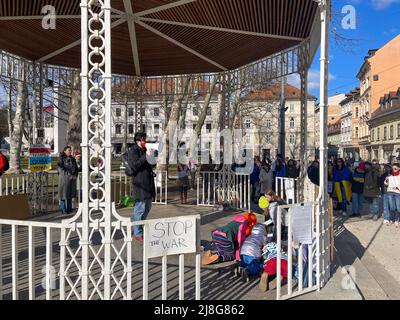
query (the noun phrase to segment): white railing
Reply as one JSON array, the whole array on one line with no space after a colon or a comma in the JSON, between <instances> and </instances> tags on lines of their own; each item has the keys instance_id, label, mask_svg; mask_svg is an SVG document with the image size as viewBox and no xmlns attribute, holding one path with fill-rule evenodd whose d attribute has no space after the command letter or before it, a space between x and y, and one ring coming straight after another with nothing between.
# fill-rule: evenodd
<instances>
[{"instance_id":1,"label":"white railing","mask_svg":"<svg viewBox=\"0 0 400 320\"><path fill-rule=\"evenodd\" d=\"M300 193L299 186L299 179L280 177L276 177L276 182L275 186L276 194L288 204L294 204L299 202L300 196L299 198Z\"/></svg>"},{"instance_id":2,"label":"white railing","mask_svg":"<svg viewBox=\"0 0 400 320\"><path fill-rule=\"evenodd\" d=\"M251 195L250 176L243 174L239 174L232 172L221 171L217 172L212 171L208 172L202 171L197 179L197 206L211 206L227 204L238 209L243 209L250 210Z\"/></svg>"},{"instance_id":3,"label":"white railing","mask_svg":"<svg viewBox=\"0 0 400 320\"><path fill-rule=\"evenodd\" d=\"M325 250L320 241L321 235L330 232L326 229L321 233L319 207L315 202L301 204L280 206L278 210L276 225L277 243L277 300L288 299L320 289L321 285L321 278L325 272L325 268L330 268L330 261L326 260L326 255L329 260L329 249ZM294 214L302 214L302 223L309 223L310 241L307 243L295 243L294 234L294 229L300 226L294 224ZM282 264L281 258L283 253L287 253L287 279L285 292L283 292L284 287L281 268ZM289 224L284 228L287 228L287 240L282 239L282 228L284 216L288 216L286 220ZM295 212L296 208L304 208L303 213ZM300 224L299 219L295 223ZM305 222L304 218L309 220ZM326 265L323 266L324 260ZM295 267L296 273L293 272Z\"/></svg>"},{"instance_id":4,"label":"white railing","mask_svg":"<svg viewBox=\"0 0 400 320\"><path fill-rule=\"evenodd\" d=\"M114 195L114 201L116 202L120 201L121 197L126 196L130 196L132 193L132 178L127 176L123 170L117 172L113 172L112 177L112 191ZM156 176L154 179L156 192L155 197L154 204L168 205L168 171L155 171Z\"/></svg>"},{"instance_id":5,"label":"white railing","mask_svg":"<svg viewBox=\"0 0 400 320\"><path fill-rule=\"evenodd\" d=\"M0 176L0 196L5 196L19 194L27 194L34 213L40 208L40 212L56 211L59 207L58 188L58 172L50 172L40 176L42 180L40 185L37 179L37 185L35 185L35 176L31 173L10 176L6 175ZM131 195L132 187L131 178L127 177L123 171L119 171L112 174L112 186L113 198L115 202L119 202L122 196ZM168 180L167 171L156 172L155 183L156 191L156 195L154 203L168 205ZM77 202L81 203L82 187L82 177L80 172L77 179Z\"/></svg>"},{"instance_id":6,"label":"white railing","mask_svg":"<svg viewBox=\"0 0 400 320\"><path fill-rule=\"evenodd\" d=\"M134 300L139 299L147 300L154 299L193 299L200 300L201 261L200 250L200 215L134 222L127 218L121 218L111 223L112 237L111 243L104 243L103 230L107 227L101 217L91 218L90 226L91 230L89 243L82 243L82 222L78 222L81 213L80 209L75 217L61 223L53 223L26 221L0 220L0 299L13 300L57 299L64 300L81 299L86 296L90 299L103 299L105 290L108 290L108 296L112 299ZM194 265L185 265L185 258L188 254L180 254L176 256L165 256L150 259L148 254L149 250L146 235L150 224L173 222L183 218L196 220L196 248ZM135 261L133 253L132 230L135 225L143 225L145 238L143 248L142 261ZM85 245L89 246L89 261L83 261L82 250ZM85 265L89 279L87 285L82 284L82 276L85 272ZM109 286L105 285L104 274L110 274ZM110 265L109 269L105 271L107 259ZM110 251L104 250L108 244ZM186 261L194 261L191 256Z\"/></svg>"}]
</instances>

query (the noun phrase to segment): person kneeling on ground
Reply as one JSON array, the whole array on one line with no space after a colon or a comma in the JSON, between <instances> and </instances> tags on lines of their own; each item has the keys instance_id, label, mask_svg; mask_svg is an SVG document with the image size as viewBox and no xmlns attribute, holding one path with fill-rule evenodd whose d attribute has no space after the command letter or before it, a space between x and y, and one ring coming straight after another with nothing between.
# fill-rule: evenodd
<instances>
[{"instance_id":1,"label":"person kneeling on ground","mask_svg":"<svg viewBox=\"0 0 400 320\"><path fill-rule=\"evenodd\" d=\"M244 241L251 233L252 229L257 223L257 219L254 213L250 212L243 215L236 215L233 220L226 225L218 228L212 232L212 237L211 250L205 251L202 261L202 265L208 265L216 263L236 260L240 260L240 248Z\"/></svg>"},{"instance_id":2,"label":"person kneeling on ground","mask_svg":"<svg viewBox=\"0 0 400 320\"><path fill-rule=\"evenodd\" d=\"M260 280L259 286L260 290L264 292L269 289L269 283L270 277L277 275L278 255L278 250L276 242L269 242L263 249L262 256L264 260L264 270ZM286 280L288 276L288 257L286 253L281 250L281 257L280 261L281 265L281 276Z\"/></svg>"},{"instance_id":3,"label":"person kneeling on ground","mask_svg":"<svg viewBox=\"0 0 400 320\"><path fill-rule=\"evenodd\" d=\"M250 277L259 277L263 267L262 256L262 249L267 243L271 242L273 238L272 225L273 225L272 220L268 220L263 224L259 223L255 226L254 226L250 235L244 242L241 248L240 253L240 266L239 270L243 280L249 281Z\"/></svg>"}]
</instances>

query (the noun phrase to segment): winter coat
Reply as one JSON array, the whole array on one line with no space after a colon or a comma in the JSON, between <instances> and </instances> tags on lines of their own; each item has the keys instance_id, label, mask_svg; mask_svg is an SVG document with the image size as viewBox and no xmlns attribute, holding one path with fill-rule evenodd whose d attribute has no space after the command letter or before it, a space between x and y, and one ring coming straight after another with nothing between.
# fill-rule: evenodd
<instances>
[{"instance_id":1,"label":"winter coat","mask_svg":"<svg viewBox=\"0 0 400 320\"><path fill-rule=\"evenodd\" d=\"M317 166L314 166L315 162L308 167L308 169L307 173L308 177L313 184L319 186L319 163L317 168Z\"/></svg>"},{"instance_id":2,"label":"winter coat","mask_svg":"<svg viewBox=\"0 0 400 320\"><path fill-rule=\"evenodd\" d=\"M128 152L128 164L132 169L134 173L132 180L132 195L135 201L142 201L155 198L155 185L154 181L155 175L152 169L151 164L147 161L146 154L146 149L141 148L137 145L134 145Z\"/></svg>"},{"instance_id":3,"label":"winter coat","mask_svg":"<svg viewBox=\"0 0 400 320\"><path fill-rule=\"evenodd\" d=\"M257 224L257 225L253 227L252 231L249 237L248 236L242 245L240 251L240 255L244 255L253 257L256 259L261 259L262 250L263 246L267 243L267 233L266 226L263 224Z\"/></svg>"},{"instance_id":4,"label":"winter coat","mask_svg":"<svg viewBox=\"0 0 400 320\"><path fill-rule=\"evenodd\" d=\"M373 198L378 197L382 194L381 193L379 185L379 172L376 167L372 167L365 175L364 192L363 194L365 198L366 197Z\"/></svg>"},{"instance_id":5,"label":"winter coat","mask_svg":"<svg viewBox=\"0 0 400 320\"><path fill-rule=\"evenodd\" d=\"M59 174L58 187L58 192L59 200L69 200L76 197L77 193L77 179L80 169L79 165L74 157L67 157L64 153L59 159L57 165L57 170Z\"/></svg>"},{"instance_id":6,"label":"winter coat","mask_svg":"<svg viewBox=\"0 0 400 320\"><path fill-rule=\"evenodd\" d=\"M365 171L358 168L356 168L351 179L352 187L352 192L354 193L363 194L365 178Z\"/></svg>"},{"instance_id":7,"label":"winter coat","mask_svg":"<svg viewBox=\"0 0 400 320\"><path fill-rule=\"evenodd\" d=\"M259 182L260 168L260 167L255 164L254 163L254 167L252 172L250 176L250 182L251 184L255 184L255 183Z\"/></svg>"},{"instance_id":8,"label":"winter coat","mask_svg":"<svg viewBox=\"0 0 400 320\"><path fill-rule=\"evenodd\" d=\"M267 193L268 191L272 191L273 177L272 169L271 171L270 169L268 173L264 167L262 167L260 171L259 179L260 181L261 193Z\"/></svg>"},{"instance_id":9,"label":"winter coat","mask_svg":"<svg viewBox=\"0 0 400 320\"><path fill-rule=\"evenodd\" d=\"M290 178L294 178L294 179L299 177L299 171L297 167L295 166L288 166L287 169L287 177Z\"/></svg>"}]
</instances>

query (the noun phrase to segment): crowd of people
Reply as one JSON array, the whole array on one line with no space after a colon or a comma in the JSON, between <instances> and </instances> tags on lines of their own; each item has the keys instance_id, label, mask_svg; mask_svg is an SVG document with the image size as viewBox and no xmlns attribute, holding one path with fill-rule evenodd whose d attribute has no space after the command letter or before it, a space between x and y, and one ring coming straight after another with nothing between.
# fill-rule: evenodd
<instances>
[{"instance_id":1,"label":"crowd of people","mask_svg":"<svg viewBox=\"0 0 400 320\"><path fill-rule=\"evenodd\" d=\"M341 158L328 160L328 193L332 197L335 209L337 209L343 217L359 217L364 216L377 221L383 213L384 224L389 225L393 224L398 228L400 221L400 165L396 163L379 164L376 160L370 161L355 161L351 159L345 160ZM308 176L314 184L319 185L319 161L315 160L308 169Z\"/></svg>"},{"instance_id":2,"label":"crowd of people","mask_svg":"<svg viewBox=\"0 0 400 320\"><path fill-rule=\"evenodd\" d=\"M299 177L300 171L299 161L292 159L286 158L285 160L279 153L274 161L267 158L261 161L259 157L255 157L253 170L250 176L251 191L251 200L255 203L257 203L260 196L263 192L267 191L271 191L278 192L279 186L276 185L276 178L291 178L295 179Z\"/></svg>"}]
</instances>

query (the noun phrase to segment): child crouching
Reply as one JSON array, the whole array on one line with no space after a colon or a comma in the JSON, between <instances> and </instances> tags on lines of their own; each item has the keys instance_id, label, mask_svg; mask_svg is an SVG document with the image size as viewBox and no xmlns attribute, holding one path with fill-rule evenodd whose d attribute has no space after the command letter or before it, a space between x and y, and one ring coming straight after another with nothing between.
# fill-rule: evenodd
<instances>
[{"instance_id":1,"label":"child crouching","mask_svg":"<svg viewBox=\"0 0 400 320\"><path fill-rule=\"evenodd\" d=\"M250 235L246 239L242 245L240 252L240 265L239 269L243 280L249 281L251 277L259 277L263 267L262 256L262 249L270 240L271 242L273 236L272 231L272 221L270 220L264 224L260 224L260 223L253 227Z\"/></svg>"}]
</instances>

